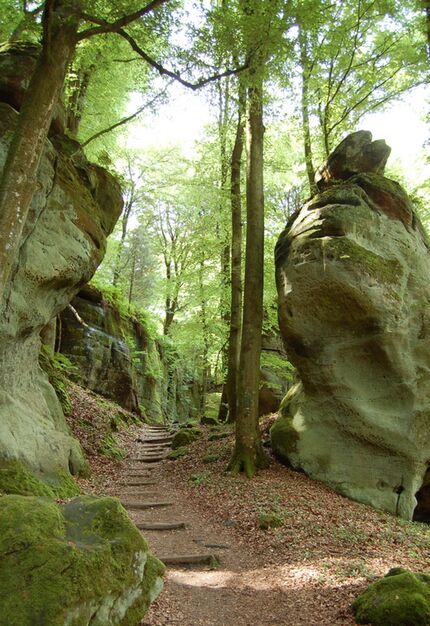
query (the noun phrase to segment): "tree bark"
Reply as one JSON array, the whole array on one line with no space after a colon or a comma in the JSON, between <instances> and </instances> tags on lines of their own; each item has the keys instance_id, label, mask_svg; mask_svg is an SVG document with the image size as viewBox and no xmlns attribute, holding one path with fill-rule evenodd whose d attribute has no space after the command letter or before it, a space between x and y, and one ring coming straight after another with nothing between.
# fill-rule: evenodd
<instances>
[{"instance_id":1,"label":"tree bark","mask_svg":"<svg viewBox=\"0 0 430 626\"><path fill-rule=\"evenodd\" d=\"M312 195L316 192L315 175L315 169L313 163L312 144L311 139L309 115L309 90L308 86L309 78L309 63L306 43L306 39L301 27L299 27L299 39L302 75L301 106L304 148L306 168L310 191Z\"/></svg>"},{"instance_id":2,"label":"tree bark","mask_svg":"<svg viewBox=\"0 0 430 626\"><path fill-rule=\"evenodd\" d=\"M13 265L17 260L24 226L27 218L30 205L37 183L37 172L52 119L54 109L62 90L68 66L75 52L79 19L73 13L65 18L62 12L75 7L76 3L69 0L48 0L45 5L43 20L44 33L42 50L22 106L17 125L8 153L0 185L0 302L4 301Z\"/></svg>"},{"instance_id":3,"label":"tree bark","mask_svg":"<svg viewBox=\"0 0 430 626\"><path fill-rule=\"evenodd\" d=\"M251 478L255 473L257 468L265 466L266 458L261 445L258 421L258 406L260 375L260 363L263 311L264 249L264 205L263 182L263 138L264 134L262 98L263 94L263 79L258 77L264 65L260 64L256 67L258 73L248 91L249 114L247 129L248 151L246 194L247 214L243 324L238 385L238 402L236 424L236 444L228 469L235 473L243 471Z\"/></svg>"},{"instance_id":4,"label":"tree bark","mask_svg":"<svg viewBox=\"0 0 430 626\"><path fill-rule=\"evenodd\" d=\"M235 422L237 413L237 386L240 352L242 304L242 213L241 190L241 167L242 161L244 128L243 115L246 104L244 90L239 86L238 118L234 145L231 158L231 221L232 239L231 262L231 302L228 353L228 367L226 387L228 406L228 422Z\"/></svg>"}]
</instances>

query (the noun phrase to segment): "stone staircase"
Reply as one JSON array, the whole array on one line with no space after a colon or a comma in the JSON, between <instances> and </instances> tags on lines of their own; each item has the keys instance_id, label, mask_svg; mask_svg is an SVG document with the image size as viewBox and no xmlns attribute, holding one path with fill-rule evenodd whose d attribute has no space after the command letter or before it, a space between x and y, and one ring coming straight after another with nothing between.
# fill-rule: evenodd
<instances>
[{"instance_id":1,"label":"stone staircase","mask_svg":"<svg viewBox=\"0 0 430 626\"><path fill-rule=\"evenodd\" d=\"M138 528L144 532L152 550L167 567L177 567L215 566L219 564L219 556L212 551L202 551L200 546L205 546L205 540L193 537L193 529L184 517L184 503L177 500L162 477L162 472L175 433L174 429L164 426L144 425L136 440L132 455L128 457L121 481L120 499ZM218 549L225 549L229 546L208 543Z\"/></svg>"}]
</instances>

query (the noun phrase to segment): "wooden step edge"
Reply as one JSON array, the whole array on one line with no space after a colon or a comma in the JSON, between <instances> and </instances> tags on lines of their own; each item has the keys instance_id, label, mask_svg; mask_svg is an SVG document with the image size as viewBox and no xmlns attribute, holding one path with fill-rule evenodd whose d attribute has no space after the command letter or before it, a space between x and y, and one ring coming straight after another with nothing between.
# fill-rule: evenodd
<instances>
[{"instance_id":1,"label":"wooden step edge","mask_svg":"<svg viewBox=\"0 0 430 626\"><path fill-rule=\"evenodd\" d=\"M161 556L157 555L157 558L161 561L166 565L209 565L213 567L217 567L219 565L219 561L217 557L210 553L202 554L168 555Z\"/></svg>"},{"instance_id":2,"label":"wooden step edge","mask_svg":"<svg viewBox=\"0 0 430 626\"><path fill-rule=\"evenodd\" d=\"M141 522L136 524L137 528L141 530L168 530L185 529L188 525L184 522Z\"/></svg>"},{"instance_id":3,"label":"wooden step edge","mask_svg":"<svg viewBox=\"0 0 430 626\"><path fill-rule=\"evenodd\" d=\"M134 482L118 483L122 486L127 487L129 486L132 487L148 486L151 485L156 485L157 483L153 481L139 481Z\"/></svg>"},{"instance_id":4,"label":"wooden step edge","mask_svg":"<svg viewBox=\"0 0 430 626\"><path fill-rule=\"evenodd\" d=\"M159 461L163 461L168 457L162 456L153 456L155 457L148 456L145 456L141 457L129 459L129 461L135 461L139 463L158 463Z\"/></svg>"},{"instance_id":5,"label":"wooden step edge","mask_svg":"<svg viewBox=\"0 0 430 626\"><path fill-rule=\"evenodd\" d=\"M132 501L122 500L121 498L121 503L124 508L127 508L139 510L143 510L151 508L158 508L172 506L174 502L156 502L158 501L150 502Z\"/></svg>"}]
</instances>

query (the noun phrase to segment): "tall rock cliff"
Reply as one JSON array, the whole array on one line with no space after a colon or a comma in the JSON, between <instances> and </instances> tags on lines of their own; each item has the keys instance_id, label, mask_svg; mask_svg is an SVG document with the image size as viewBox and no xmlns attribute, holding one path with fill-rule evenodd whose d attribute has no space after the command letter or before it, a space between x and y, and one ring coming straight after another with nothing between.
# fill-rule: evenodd
<instances>
[{"instance_id":1,"label":"tall rock cliff","mask_svg":"<svg viewBox=\"0 0 430 626\"><path fill-rule=\"evenodd\" d=\"M291 218L277 244L276 261L280 327L289 357L297 369L300 380L284 399L279 418L272 429L272 446L281 458L341 493L408 519L414 515L417 491L419 500L426 498L426 477L430 456L430 260L428 240L407 195L397 183L384 177L383 172L390 150L383 141L372 142L371 133L361 131L350 136L336 149L318 175L319 192Z\"/></svg>"},{"instance_id":2,"label":"tall rock cliff","mask_svg":"<svg viewBox=\"0 0 430 626\"><path fill-rule=\"evenodd\" d=\"M120 188L111 175L101 168L87 162L77 143L67 138L61 131L60 116L58 112L46 143L38 173L38 189L33 199L7 299L3 304L0 317L0 477L10 474L10 466L29 469L33 476L56 487L61 476L66 477L69 471L76 473L85 466L79 443L70 436L57 396L38 362L41 329L67 305L82 285L90 279L104 255L106 238L113 228L122 208ZM0 78L0 169L3 165L17 119L22 90L26 87L27 76L21 65L32 60L32 48L29 55L7 49L0 51L0 68L5 69Z\"/></svg>"}]
</instances>

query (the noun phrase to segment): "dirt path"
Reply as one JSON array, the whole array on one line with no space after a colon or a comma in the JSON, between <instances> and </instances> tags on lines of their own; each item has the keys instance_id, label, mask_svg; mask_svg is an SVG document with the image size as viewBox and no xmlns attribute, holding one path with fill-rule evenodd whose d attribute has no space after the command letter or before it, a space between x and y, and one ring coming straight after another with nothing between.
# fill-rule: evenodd
<instances>
[{"instance_id":1,"label":"dirt path","mask_svg":"<svg viewBox=\"0 0 430 626\"><path fill-rule=\"evenodd\" d=\"M167 431L144 426L126 463L120 481L112 490L113 495L120 497L136 524L148 526L154 523L185 524L185 527L168 530L142 530L153 552L167 563L165 588L161 596L151 607L142 626L162 626L178 624L182 626L279 626L287 624L294 626L314 626L324 624L350 625L355 623L351 616L336 608L339 593L336 589L337 601L329 590L302 584L307 575L285 565L282 569L270 563L270 554L254 552L247 539L242 539L235 528L233 520L220 521L190 502L177 485L173 486L164 461L170 442ZM187 561L191 556L204 558L204 562L192 565L184 563L169 564L173 557ZM328 615L322 616L320 610L327 612L327 607L331 607ZM208 562L211 556L216 558L218 564ZM147 504L153 504L151 508L139 509Z\"/></svg>"}]
</instances>

